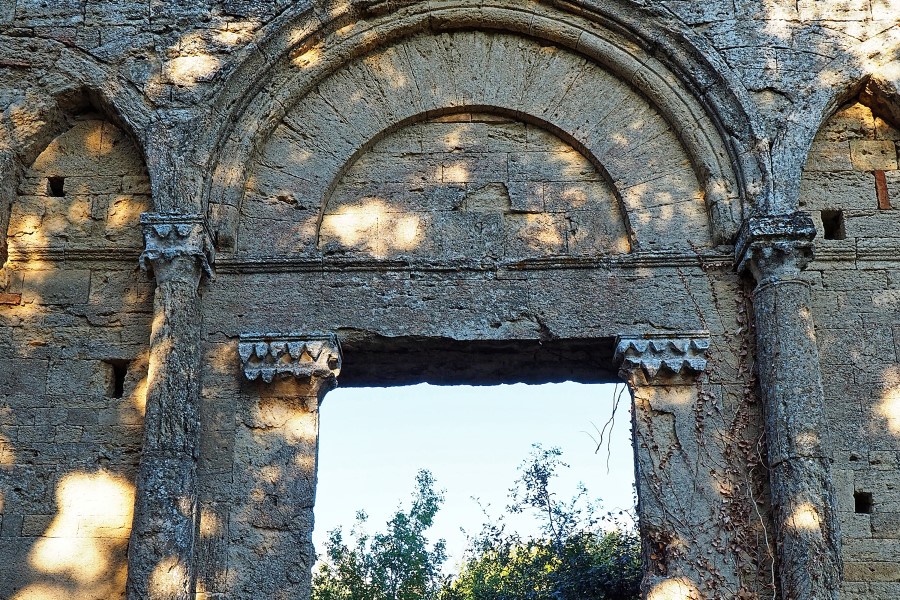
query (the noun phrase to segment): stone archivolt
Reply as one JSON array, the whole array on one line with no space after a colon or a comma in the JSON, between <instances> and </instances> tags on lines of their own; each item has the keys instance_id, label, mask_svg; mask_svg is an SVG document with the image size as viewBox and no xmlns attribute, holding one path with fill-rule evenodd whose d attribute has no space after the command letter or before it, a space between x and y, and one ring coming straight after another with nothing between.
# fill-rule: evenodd
<instances>
[{"instance_id":1,"label":"stone archivolt","mask_svg":"<svg viewBox=\"0 0 900 600\"><path fill-rule=\"evenodd\" d=\"M457 31L449 24L461 15L452 12L444 34L422 33L398 39L385 35L380 46L362 45L366 53L330 65L313 88L300 80L310 74L296 65L281 67L292 84L278 86L278 105L271 107L273 117L265 119L266 132L255 126L240 130L260 138L245 139L222 154L222 178L214 177L214 186L229 181L227 189L212 189L210 217L224 251L248 255L310 254L316 250L316 234L334 185L358 157L401 127L444 114L485 110L514 116L566 135L565 140L604 170L633 229L634 243L650 248L678 227L684 250L727 242L740 227L740 191L723 158L727 153L713 135L699 135L699 129L714 130L714 125L698 123L703 111L667 101L652 92L673 84L656 80L664 69L641 77L650 98L634 90L633 70L644 68L608 43L579 44L577 51L562 44L549 45L514 31ZM316 70L331 58L326 53L313 48ZM253 146L252 155L227 157L246 143ZM272 228L284 229L275 241L260 233ZM264 112L271 99L261 98L253 113ZM648 173L667 172L666 185ZM510 18L509 11L499 9L493 20Z\"/></svg>"},{"instance_id":2,"label":"stone archivolt","mask_svg":"<svg viewBox=\"0 0 900 600\"><path fill-rule=\"evenodd\" d=\"M341 372L342 352L336 336L242 335L236 345L243 374L233 364L234 339L243 331L343 331L354 353L417 344L572 341L592 351L572 358L613 379L616 366L631 388L646 596L782 597L794 600L900 596L895 548L897 439L898 382L898 311L873 309L900 280L896 254L897 71L887 70L900 38L894 13L877 2L861 17L843 3L798 3L796 19L761 6L749 20L784 27L797 43L821 44L826 30L861 26L883 32L847 54L843 45L815 53L792 53L733 25L737 4L586 2L499 0L326 0L294 3L229 47L232 21L208 55L180 56L151 69L194 64L198 76L144 81L136 47L128 68L109 39L104 8L72 15L62 3L28 3L0 12L0 49L28 48L29 60L0 61L0 97L11 99L0 144L0 226L10 237L0 288L14 303L0 305L0 530L0 596L21 600L41 596L161 598L308 598L319 403ZM137 483L127 574L111 560L102 587L35 564L31 549L54 535L46 523L71 465L108 470ZM156 48L188 53L206 43L155 8L152 28L137 11L127 27ZM873 110L848 107L823 128L806 168L800 159L826 111L864 86ZM139 142L131 145L124 131L75 110L71 95L99 96ZM524 147L502 149L490 177L478 180L485 139L497 142L513 128L524 129ZM586 162L604 198L587 211L557 189L584 178ZM485 132L436 150L419 132L427 128L463 133L478 114ZM154 313L151 284L130 265L140 245L136 214L149 208L151 190L157 212L141 218L146 247L140 261L156 277ZM432 181L397 181L397 163L412 163L412 153ZM567 377L563 359L544 349L553 377ZM450 367L420 352L415 359L455 376ZM22 110L42 93L54 108ZM453 187L462 189L462 203L439 204ZM754 51L778 58L778 78ZM488 252L455 232L477 231ZM57 540L80 552L88 537ZM214 240L224 268L212 276ZM757 278L752 299L740 274ZM509 356L485 355L485 369Z\"/></svg>"}]
</instances>

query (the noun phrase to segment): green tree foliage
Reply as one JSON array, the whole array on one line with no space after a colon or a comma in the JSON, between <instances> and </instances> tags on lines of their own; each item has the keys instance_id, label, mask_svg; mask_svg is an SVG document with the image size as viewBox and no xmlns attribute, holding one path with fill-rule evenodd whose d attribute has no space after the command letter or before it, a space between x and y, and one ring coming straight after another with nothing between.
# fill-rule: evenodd
<instances>
[{"instance_id":1,"label":"green tree foliage","mask_svg":"<svg viewBox=\"0 0 900 600\"><path fill-rule=\"evenodd\" d=\"M434 480L427 471L421 471L416 479L418 484L410 511L399 510L388 523L386 531L370 537L364 533L365 515L360 513L352 533L352 547L345 546L340 529L331 532L323 561L314 577L314 600L637 600L641 575L638 540L634 532L617 522L615 528L600 528L595 507L586 502L586 490L582 487L577 495L567 502L559 502L549 486L559 468L568 467L561 461L559 449L544 450L538 446L520 469L521 474L510 494L509 513L531 512L539 519L541 535L527 538L508 530L504 517L488 518L480 533L472 538L461 572L457 577L441 578L441 567L446 559L443 540L430 549L424 534L431 525L443 497L434 491Z\"/></svg>"},{"instance_id":2,"label":"green tree foliage","mask_svg":"<svg viewBox=\"0 0 900 600\"><path fill-rule=\"evenodd\" d=\"M442 495L434 490L434 481L430 472L422 470L417 475L417 486L409 510L398 509L387 525L386 531L369 536L364 529L367 518L364 512L358 512L356 524L351 533L352 545L345 545L340 528L330 532L324 559L313 578L313 600L430 600L436 598L444 582L440 568L446 560L444 541L439 541L431 547L424 534L430 527L443 499Z\"/></svg>"},{"instance_id":3,"label":"green tree foliage","mask_svg":"<svg viewBox=\"0 0 900 600\"><path fill-rule=\"evenodd\" d=\"M523 537L515 532L507 532L504 518L489 519L479 535L473 539L462 571L444 590L443 600L637 600L641 573L639 545L636 533L616 521L613 528L601 529L598 508L588 503L586 490L582 485L577 495L567 502L560 502L551 490L551 483L559 468L569 467L560 459L561 451L555 448L546 450L536 445L531 455L520 468L521 475L510 493L511 502L507 509L512 514L532 512L540 524L540 537Z\"/></svg>"}]
</instances>

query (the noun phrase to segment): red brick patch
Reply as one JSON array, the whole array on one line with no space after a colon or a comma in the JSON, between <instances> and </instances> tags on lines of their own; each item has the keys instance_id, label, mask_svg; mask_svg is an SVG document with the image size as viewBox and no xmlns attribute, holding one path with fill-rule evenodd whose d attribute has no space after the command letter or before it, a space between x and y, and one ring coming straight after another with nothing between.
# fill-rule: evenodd
<instances>
[{"instance_id":1,"label":"red brick patch","mask_svg":"<svg viewBox=\"0 0 900 600\"><path fill-rule=\"evenodd\" d=\"M5 293L0 293L0 305L16 305L21 303L21 294Z\"/></svg>"},{"instance_id":2,"label":"red brick patch","mask_svg":"<svg viewBox=\"0 0 900 600\"><path fill-rule=\"evenodd\" d=\"M876 191L878 202L878 208L882 210L889 210L892 208L889 196L885 173L884 171L880 170L874 171Z\"/></svg>"}]
</instances>

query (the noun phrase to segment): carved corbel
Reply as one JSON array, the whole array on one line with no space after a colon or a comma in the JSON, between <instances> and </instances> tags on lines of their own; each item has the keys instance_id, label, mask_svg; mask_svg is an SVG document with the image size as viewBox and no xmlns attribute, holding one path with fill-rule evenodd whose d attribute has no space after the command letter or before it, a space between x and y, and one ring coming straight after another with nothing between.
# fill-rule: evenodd
<instances>
[{"instance_id":1,"label":"carved corbel","mask_svg":"<svg viewBox=\"0 0 900 600\"><path fill-rule=\"evenodd\" d=\"M157 278L167 276L161 272L178 258L186 257L195 260L202 272L211 277L213 273L212 266L214 262L214 249L209 231L203 218L198 215L188 215L173 213L142 213L140 220L145 239L145 249L140 258L141 269L148 270L148 263L152 267Z\"/></svg>"},{"instance_id":2,"label":"carved corbel","mask_svg":"<svg viewBox=\"0 0 900 600\"><path fill-rule=\"evenodd\" d=\"M342 353L338 339L334 334L304 336L298 335L264 334L246 334L240 336L238 351L244 375L248 381L261 380L269 385L277 380L292 379L313 386L314 395L320 396L336 386L342 363Z\"/></svg>"},{"instance_id":3,"label":"carved corbel","mask_svg":"<svg viewBox=\"0 0 900 600\"><path fill-rule=\"evenodd\" d=\"M632 336L620 336L617 341L614 361L620 366L619 374L625 381L634 382L636 376L641 375L645 384L685 382L695 379L706 370L708 352L710 345L709 335L705 332L690 332L681 335L661 334L647 334Z\"/></svg>"},{"instance_id":4,"label":"carved corbel","mask_svg":"<svg viewBox=\"0 0 900 600\"><path fill-rule=\"evenodd\" d=\"M780 280L795 279L813 258L813 239L817 234L811 216L803 211L790 214L758 217L750 217L743 225L736 244L736 259L739 272L750 270L759 284Z\"/></svg>"}]
</instances>

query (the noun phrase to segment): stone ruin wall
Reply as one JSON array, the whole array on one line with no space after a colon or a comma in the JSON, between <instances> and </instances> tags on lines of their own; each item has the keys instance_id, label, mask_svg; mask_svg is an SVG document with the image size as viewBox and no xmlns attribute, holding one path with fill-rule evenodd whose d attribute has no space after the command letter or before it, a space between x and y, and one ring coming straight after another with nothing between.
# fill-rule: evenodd
<instances>
[{"instance_id":1,"label":"stone ruin wall","mask_svg":"<svg viewBox=\"0 0 900 600\"><path fill-rule=\"evenodd\" d=\"M550 2L217 2L189 8L155 4L17 1L0 7L1 223L6 229L0 300L0 598L133 598L304 598L309 587L318 403L332 385L387 385L419 381L492 383L517 380L628 381L632 392L646 595L651 598L900 598L900 336L897 222L900 204L897 4L886 1L814 2L615 2L599 8ZM801 210L810 219L778 220ZM807 263L813 225L815 259Z\"/></svg>"},{"instance_id":2,"label":"stone ruin wall","mask_svg":"<svg viewBox=\"0 0 900 600\"><path fill-rule=\"evenodd\" d=\"M887 596L897 593L898 570L895 560L900 532L896 442L899 423L891 409L898 379L898 324L896 306L896 269L897 193L900 182L897 160L900 131L867 106L855 101L844 106L826 122L814 140L801 184L800 206L818 216L817 259L806 269L816 297L814 310L826 400L827 440L834 453L834 474L845 556L845 588L850 597ZM841 213L826 233L823 223L830 221L829 214Z\"/></svg>"}]
</instances>

